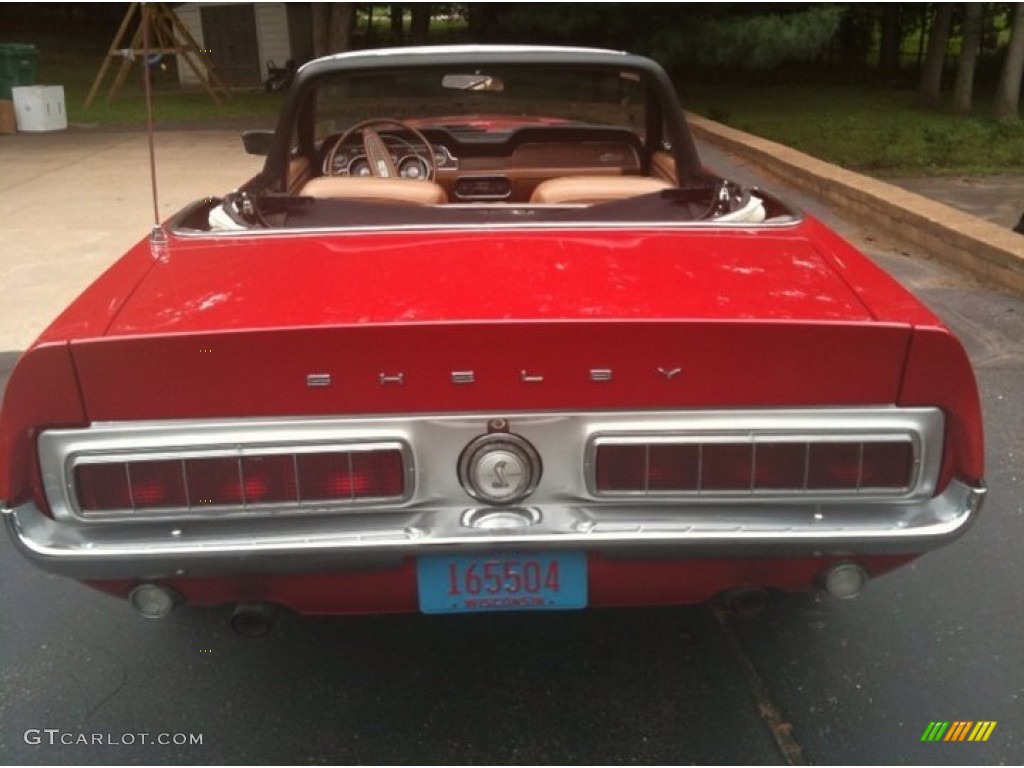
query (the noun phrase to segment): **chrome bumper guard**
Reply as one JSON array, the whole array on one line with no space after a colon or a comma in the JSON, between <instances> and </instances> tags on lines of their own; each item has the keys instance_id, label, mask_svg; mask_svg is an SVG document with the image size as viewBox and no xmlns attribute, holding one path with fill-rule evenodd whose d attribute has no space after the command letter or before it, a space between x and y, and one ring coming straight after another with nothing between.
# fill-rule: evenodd
<instances>
[{"instance_id":1,"label":"chrome bumper guard","mask_svg":"<svg viewBox=\"0 0 1024 768\"><path fill-rule=\"evenodd\" d=\"M32 503L3 511L5 523L19 549L39 566L51 572L82 579L152 579L188 576L304 571L346 570L394 565L404 556L428 553L580 548L624 556L687 557L840 556L919 553L945 544L964 533L982 506L986 489L952 481L943 493L925 502L702 505L698 503L653 505L605 504L548 505L515 509L417 508L388 512L292 517L138 523L83 524L50 519Z\"/></svg>"}]
</instances>

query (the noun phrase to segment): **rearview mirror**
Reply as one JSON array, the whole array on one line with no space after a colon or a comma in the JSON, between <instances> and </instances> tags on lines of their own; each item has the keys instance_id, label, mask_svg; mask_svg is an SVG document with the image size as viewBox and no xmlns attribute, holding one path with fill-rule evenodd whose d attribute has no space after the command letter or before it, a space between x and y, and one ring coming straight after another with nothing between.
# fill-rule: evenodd
<instances>
[{"instance_id":1,"label":"rearview mirror","mask_svg":"<svg viewBox=\"0 0 1024 768\"><path fill-rule=\"evenodd\" d=\"M442 79L442 87L447 89L475 91L504 91L504 82L499 78L479 73L474 74L447 74Z\"/></svg>"},{"instance_id":2,"label":"rearview mirror","mask_svg":"<svg viewBox=\"0 0 1024 768\"><path fill-rule=\"evenodd\" d=\"M253 155L264 156L269 155L273 144L274 136L274 131L268 130L247 130L242 133L243 144L246 152Z\"/></svg>"}]
</instances>

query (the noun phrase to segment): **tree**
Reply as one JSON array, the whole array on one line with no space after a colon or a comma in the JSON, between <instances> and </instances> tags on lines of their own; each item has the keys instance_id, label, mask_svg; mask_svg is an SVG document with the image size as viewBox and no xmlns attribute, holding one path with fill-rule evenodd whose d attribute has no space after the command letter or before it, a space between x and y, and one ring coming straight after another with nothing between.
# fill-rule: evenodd
<instances>
[{"instance_id":1,"label":"tree","mask_svg":"<svg viewBox=\"0 0 1024 768\"><path fill-rule=\"evenodd\" d=\"M311 20L313 43L313 52L315 57L326 56L329 50L330 3L311 3Z\"/></svg>"},{"instance_id":2,"label":"tree","mask_svg":"<svg viewBox=\"0 0 1024 768\"><path fill-rule=\"evenodd\" d=\"M994 114L1000 118L1018 117L1020 95L1022 79L1024 75L1024 2L1016 2L1014 6L1014 11L1011 38L1007 49L1007 53L997 89Z\"/></svg>"},{"instance_id":3,"label":"tree","mask_svg":"<svg viewBox=\"0 0 1024 768\"><path fill-rule=\"evenodd\" d=\"M355 20L355 3L312 3L312 27L314 55L318 57L351 49L353 31Z\"/></svg>"},{"instance_id":4,"label":"tree","mask_svg":"<svg viewBox=\"0 0 1024 768\"><path fill-rule=\"evenodd\" d=\"M355 3L346 2L344 3L331 3L332 10L329 31L329 47L331 54L348 50L352 47L352 41L356 17L355 12Z\"/></svg>"},{"instance_id":5,"label":"tree","mask_svg":"<svg viewBox=\"0 0 1024 768\"><path fill-rule=\"evenodd\" d=\"M422 45L426 43L428 37L431 14L431 5L428 3L415 3L412 7L411 23L410 32L411 42L415 45Z\"/></svg>"},{"instance_id":6,"label":"tree","mask_svg":"<svg viewBox=\"0 0 1024 768\"><path fill-rule=\"evenodd\" d=\"M473 2L466 4L466 16L471 40L478 42L488 40L492 37L495 24L495 11L494 4Z\"/></svg>"},{"instance_id":7,"label":"tree","mask_svg":"<svg viewBox=\"0 0 1024 768\"><path fill-rule=\"evenodd\" d=\"M880 70L891 75L899 70L902 38L901 13L901 6L897 3L886 3L882 5L880 48Z\"/></svg>"},{"instance_id":8,"label":"tree","mask_svg":"<svg viewBox=\"0 0 1024 768\"><path fill-rule=\"evenodd\" d=\"M938 3L928 38L928 46L922 70L919 91L919 99L924 106L938 106L941 101L941 83L952 19L953 3Z\"/></svg>"},{"instance_id":9,"label":"tree","mask_svg":"<svg viewBox=\"0 0 1024 768\"><path fill-rule=\"evenodd\" d=\"M398 3L393 3L389 5L390 19L390 24L392 36L392 44L397 46L404 45L404 9L402 4Z\"/></svg>"},{"instance_id":10,"label":"tree","mask_svg":"<svg viewBox=\"0 0 1024 768\"><path fill-rule=\"evenodd\" d=\"M980 49L983 27L983 7L981 3L969 2L965 4L962 47L957 69L957 74L953 97L953 109L957 112L965 113L970 111L972 104L973 86L975 67Z\"/></svg>"}]
</instances>

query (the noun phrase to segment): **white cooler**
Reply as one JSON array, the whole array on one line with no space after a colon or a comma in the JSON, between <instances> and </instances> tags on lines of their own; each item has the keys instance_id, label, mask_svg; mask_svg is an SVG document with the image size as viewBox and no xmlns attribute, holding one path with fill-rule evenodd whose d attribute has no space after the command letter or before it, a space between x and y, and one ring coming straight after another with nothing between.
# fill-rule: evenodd
<instances>
[{"instance_id":1,"label":"white cooler","mask_svg":"<svg viewBox=\"0 0 1024 768\"><path fill-rule=\"evenodd\" d=\"M63 86L56 86L23 86L11 88L18 131L35 132L67 129L67 120Z\"/></svg>"}]
</instances>

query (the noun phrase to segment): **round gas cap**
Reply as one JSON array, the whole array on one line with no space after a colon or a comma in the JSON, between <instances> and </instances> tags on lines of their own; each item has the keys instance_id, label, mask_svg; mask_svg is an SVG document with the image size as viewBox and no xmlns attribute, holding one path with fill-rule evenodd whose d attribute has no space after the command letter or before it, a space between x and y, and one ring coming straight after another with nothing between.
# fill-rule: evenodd
<instances>
[{"instance_id":1,"label":"round gas cap","mask_svg":"<svg viewBox=\"0 0 1024 768\"><path fill-rule=\"evenodd\" d=\"M539 481L542 469L539 455L530 443L518 435L503 433L494 433L476 438L464 449L459 462L459 477L464 489L474 498L489 504L501 505L518 502L533 492Z\"/></svg>"}]
</instances>

